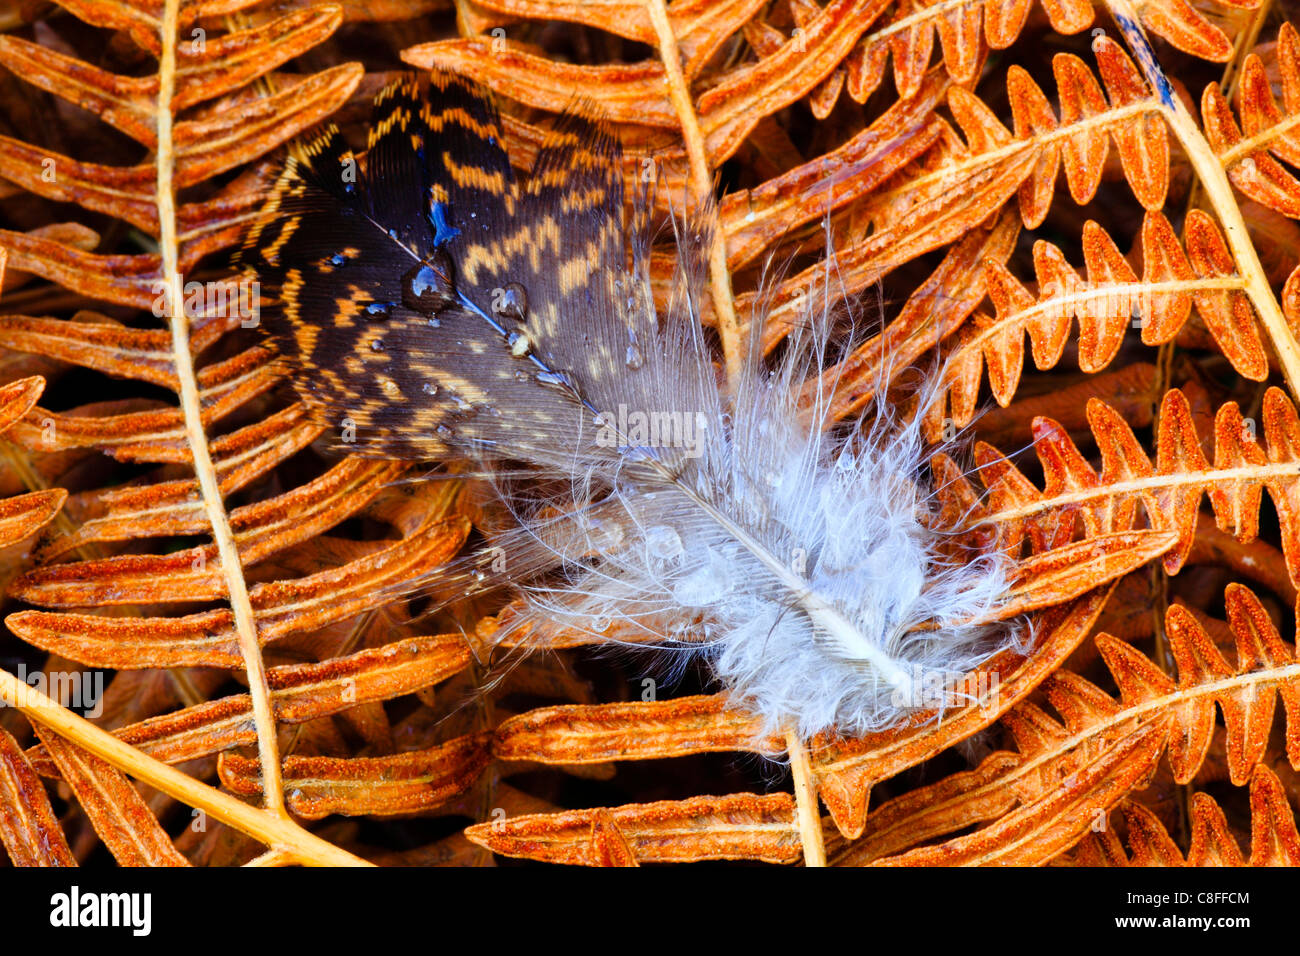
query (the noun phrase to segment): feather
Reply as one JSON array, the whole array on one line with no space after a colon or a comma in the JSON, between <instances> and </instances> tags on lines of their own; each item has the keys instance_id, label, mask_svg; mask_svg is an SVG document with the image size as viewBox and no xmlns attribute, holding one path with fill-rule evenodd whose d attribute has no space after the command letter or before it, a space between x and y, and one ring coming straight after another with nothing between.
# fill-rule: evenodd
<instances>
[{"instance_id":1,"label":"feather","mask_svg":"<svg viewBox=\"0 0 1300 956\"><path fill-rule=\"evenodd\" d=\"M705 659L734 698L764 717L765 730L863 732L893 725L937 704L921 688L958 685L963 675L1018 638L1015 627L989 624L1006 589L1006 568L998 554L960 551L941 527L923 476L929 453L919 431L920 416L899 421L882 400L876 413L848 429L829 428L830 384L807 398L803 388L832 358L830 309L817 305L769 365L756 347L738 380L723 384L698 308L704 235L690 220L676 223L680 264L669 309L657 315L651 296L648 228L640 221L626 228L619 144L604 126L570 113L559 122L522 185L510 169L495 111L483 92L448 74L405 79L381 93L366 155L355 157L333 130L308 149L306 163L290 162L245 242L245 256L279 304L263 313L268 331L293 368L296 389L356 452L425 460L458 457L530 478L495 481L515 523L483 549L420 585L469 593L509 586L527 599L512 631L562 627L603 635L613 631Z\"/></svg>"}]
</instances>

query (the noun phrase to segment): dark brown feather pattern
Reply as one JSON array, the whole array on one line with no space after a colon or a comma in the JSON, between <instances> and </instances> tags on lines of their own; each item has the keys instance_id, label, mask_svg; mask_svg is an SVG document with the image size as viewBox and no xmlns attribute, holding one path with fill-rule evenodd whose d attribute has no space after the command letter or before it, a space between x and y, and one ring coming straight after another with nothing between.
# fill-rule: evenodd
<instances>
[{"instance_id":1,"label":"dark brown feather pattern","mask_svg":"<svg viewBox=\"0 0 1300 956\"><path fill-rule=\"evenodd\" d=\"M509 163L496 110L484 94L452 75L435 73L430 79L407 77L379 93L365 154L355 155L333 127L306 148L307 162L290 160L245 242L243 254L262 282L265 328L295 369L294 386L348 450L388 457L434 458L452 446L494 456L556 441L557 423L573 420L576 381L592 382L622 360L628 333L568 335L564 331L620 321L615 278L624 265L621 163L618 144L603 127L575 115L565 116L538 155L533 173L521 188ZM443 300L431 288L441 283Z\"/></svg>"}]
</instances>

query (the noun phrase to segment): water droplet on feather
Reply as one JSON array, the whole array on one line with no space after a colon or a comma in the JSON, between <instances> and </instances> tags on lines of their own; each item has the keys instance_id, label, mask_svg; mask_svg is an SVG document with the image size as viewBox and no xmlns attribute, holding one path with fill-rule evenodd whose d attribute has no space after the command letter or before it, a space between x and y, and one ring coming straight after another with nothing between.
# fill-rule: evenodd
<instances>
[{"instance_id":1,"label":"water droplet on feather","mask_svg":"<svg viewBox=\"0 0 1300 956\"><path fill-rule=\"evenodd\" d=\"M665 525L657 525L646 529L645 538L647 551L652 557L664 560L673 560L679 557L683 552L683 547L680 537L674 529Z\"/></svg>"}]
</instances>

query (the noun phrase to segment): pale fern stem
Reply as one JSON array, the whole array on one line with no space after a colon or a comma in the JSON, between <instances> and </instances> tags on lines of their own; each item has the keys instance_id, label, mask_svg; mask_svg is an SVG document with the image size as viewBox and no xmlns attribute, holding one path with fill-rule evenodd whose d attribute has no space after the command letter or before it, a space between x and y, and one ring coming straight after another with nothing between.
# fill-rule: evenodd
<instances>
[{"instance_id":1,"label":"pale fern stem","mask_svg":"<svg viewBox=\"0 0 1300 956\"><path fill-rule=\"evenodd\" d=\"M0 669L0 702L19 709L31 720L38 722L129 775L210 816L214 819L259 840L296 862L310 865L333 866L369 865L363 860L304 830L290 819L259 809L194 779L180 771L151 757L71 711L6 671Z\"/></svg>"},{"instance_id":2,"label":"pale fern stem","mask_svg":"<svg viewBox=\"0 0 1300 956\"><path fill-rule=\"evenodd\" d=\"M1226 98L1231 99L1237 90L1241 75L1241 66L1245 56L1254 50L1258 42L1259 36L1272 11L1274 4L1273 0L1258 0L1258 4L1250 13L1250 21L1248 27L1235 38L1233 43L1234 51L1229 61L1225 66L1225 71L1219 85Z\"/></svg>"},{"instance_id":3,"label":"pale fern stem","mask_svg":"<svg viewBox=\"0 0 1300 956\"><path fill-rule=\"evenodd\" d=\"M1118 288L1130 296L1146 297L1169 296L1184 292L1215 290L1244 291L1247 283L1241 276L1226 276L1212 279L1174 280L1158 282L1139 281L1131 284L1116 283L1103 285L1064 295L1050 296L1025 309L1011 312L962 344L953 354L966 355L984 347L1012 327L1012 323L1026 326L1037 317L1053 317L1073 306L1088 304L1095 300L1105 301L1115 296Z\"/></svg>"},{"instance_id":4,"label":"pale fern stem","mask_svg":"<svg viewBox=\"0 0 1300 956\"><path fill-rule=\"evenodd\" d=\"M1271 127L1252 136L1243 136L1236 144L1218 155L1220 164L1225 167L1229 166L1252 153L1267 148L1267 144L1287 136L1300 127L1300 112L1286 117Z\"/></svg>"},{"instance_id":5,"label":"pale fern stem","mask_svg":"<svg viewBox=\"0 0 1300 956\"><path fill-rule=\"evenodd\" d=\"M242 656L245 664L256 727L265 806L287 821L271 697L257 636L256 622L238 553L211 458L202 421L199 391L190 347L188 319L184 312L179 264L173 183L174 150L171 103L175 78L179 0L166 0L162 25L158 99L155 114L157 138L156 169L156 202L160 227L159 240L167 317L171 332L173 359L179 384L179 396L194 467L226 583Z\"/></svg>"},{"instance_id":6,"label":"pale fern stem","mask_svg":"<svg viewBox=\"0 0 1300 956\"><path fill-rule=\"evenodd\" d=\"M796 731L790 729L784 734L790 762L795 796L797 821L803 848L805 867L825 867L827 863L822 827L818 811L818 798L807 750Z\"/></svg>"},{"instance_id":7,"label":"pale fern stem","mask_svg":"<svg viewBox=\"0 0 1300 956\"><path fill-rule=\"evenodd\" d=\"M1206 488L1244 483L1264 484L1272 480L1295 480L1300 469L1294 462L1280 462L1263 465L1249 465L1233 468L1163 474L1102 484L1096 487L1080 489L1002 509L984 516L976 524L980 526L992 526L1030 517L1068 506L1125 499L1132 496L1144 496L1171 489Z\"/></svg>"},{"instance_id":8,"label":"pale fern stem","mask_svg":"<svg viewBox=\"0 0 1300 956\"><path fill-rule=\"evenodd\" d=\"M1148 82L1161 101L1161 113L1182 145L1213 208L1218 216L1234 260L1245 281L1245 290L1259 316L1277 355L1292 396L1300 399L1300 348L1280 308L1251 239L1222 162L1209 146L1196 122L1176 95L1160 67L1136 12L1128 0L1107 0L1107 6L1127 41Z\"/></svg>"},{"instance_id":9,"label":"pale fern stem","mask_svg":"<svg viewBox=\"0 0 1300 956\"><path fill-rule=\"evenodd\" d=\"M1119 107L1111 107L1100 113L1069 124L1063 124L1050 131L1036 133L1025 139L1013 138L1003 145L987 149L957 162L911 178L895 188L874 192L874 201L885 207L893 202L928 190L927 187L971 178L983 172L999 168L1011 159L1032 149L1039 150L1056 143L1061 143L1100 131L1104 135L1113 127L1119 126L1132 117L1153 114L1163 115L1162 107L1156 98L1152 97Z\"/></svg>"},{"instance_id":10,"label":"pale fern stem","mask_svg":"<svg viewBox=\"0 0 1300 956\"><path fill-rule=\"evenodd\" d=\"M678 116L690 166L691 188L697 203L710 202L709 208L714 209L711 199L712 179L704 139L681 65L679 50L668 16L664 0L647 0L646 8L658 40L660 58L665 69L669 98ZM717 220L715 209L712 225L709 255L711 297L717 318L717 326L723 350L728 381L735 382L744 362L743 333L734 306L731 282L726 256L726 239Z\"/></svg>"},{"instance_id":11,"label":"pale fern stem","mask_svg":"<svg viewBox=\"0 0 1300 956\"><path fill-rule=\"evenodd\" d=\"M248 868L259 868L276 867L292 863L292 858L277 848L273 848L244 864Z\"/></svg>"},{"instance_id":12,"label":"pale fern stem","mask_svg":"<svg viewBox=\"0 0 1300 956\"><path fill-rule=\"evenodd\" d=\"M692 189L697 202L709 202L709 208L716 209L711 200L712 180L703 137L681 66L680 55L664 0L647 0L646 8L658 39L660 58L664 66L670 99L678 116L690 164ZM737 382L745 361L742 332L735 310L726 258L726 239L714 215L709 250L711 291L729 384ZM792 768L798 819L806 866L826 866L826 860L816 794L809 771L808 755L797 732L787 728L785 738ZM762 558L761 549L749 548ZM747 546L753 543L740 536Z\"/></svg>"}]
</instances>

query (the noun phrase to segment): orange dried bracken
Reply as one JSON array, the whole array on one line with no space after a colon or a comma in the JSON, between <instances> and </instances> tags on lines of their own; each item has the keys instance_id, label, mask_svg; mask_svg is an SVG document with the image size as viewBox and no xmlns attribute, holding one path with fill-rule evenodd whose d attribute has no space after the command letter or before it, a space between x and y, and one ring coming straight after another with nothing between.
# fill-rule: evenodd
<instances>
[{"instance_id":1,"label":"orange dried bracken","mask_svg":"<svg viewBox=\"0 0 1300 956\"><path fill-rule=\"evenodd\" d=\"M750 714L689 681L673 698L617 660L575 673L567 665L594 637L557 626L517 634L503 661L474 651L517 607L451 601L434 621L414 621L404 584L445 566L471 536L491 537L504 517L480 500L473 478L419 485L422 470L353 456L324 462L316 451L337 435L280 392L287 373L237 314L202 306L180 327L160 313L160 283L196 279L229 300L241 281L225 263L295 138L328 119L355 133L357 108L392 73L341 59L342 50L382 49L383 63L438 64L484 79L499 93L511 163L531 168L559 112L579 97L604 113L623 142L628 187L654 184L654 212L680 211L717 176L715 295L699 319L733 337L727 305L774 351L809 308L882 292L854 349L802 387L834 390L833 418L851 421L882 401L911 416L902 370L946 361L945 397L923 419L935 439L969 425L977 437L975 482L953 458L935 457L936 509L971 542L999 544L1013 560L1013 610L1029 613L1029 645L970 677L997 693L866 738L808 742L807 780L830 812L832 864L1021 863L1300 863L1284 760L1300 767L1300 666L1269 615L1278 601L1229 584L1226 624L1181 567L1197 562L1293 601L1300 576L1300 418L1276 373L1294 390L1300 313L1300 251L1299 141L1300 41L1289 23L1255 49L1250 1L1219 17L1183 0L1140 0L1108 20L1079 0L832 0L545 3L523 0L341 2L180 4L176 35L163 37L164 3L64 0L59 18L27 6L6 21L0 57L14 75L0 98L1 252L10 266L0 313L0 534L8 596L40 607L7 609L9 632L28 658L110 669L102 733L70 717L33 744L12 712L0 732L0 841L18 864L75 864L93 828L120 863L242 862L270 844L303 861L352 861L306 827L267 830L278 809L242 815L194 775L170 791L222 822L207 839L168 838L123 772L158 785L159 766L189 762L226 789L312 821L334 816L467 815L468 834L384 854L341 828L320 829L373 860L484 864L492 853L605 867L702 860L816 861L824 834L808 792L737 793L733 776L799 742L761 738ZM1190 794L1190 834L1166 828L1141 800L1154 771L1175 788L1212 773L1240 795ZM623 762L654 759L667 775L691 756L693 798L647 803ZM920 783L901 775L981 731L994 749L971 767ZM529 791L538 773L583 775L595 806L576 810ZM660 233L650 254L655 301L669 302L676 245ZM1228 827L1249 802L1254 839L1247 858ZM1044 480L1000 452L1033 442ZM57 817L41 778L67 783L71 809ZM1203 91L1196 120L1165 87ZM212 526L232 530L224 566ZM709 781L714 760L731 761L725 781ZM222 684L248 669L249 694ZM1 674L0 698L23 690ZM1260 515L1266 490L1280 521ZM1146 50L1140 28L1168 44ZM1216 522L1198 520L1207 493Z\"/></svg>"}]
</instances>

